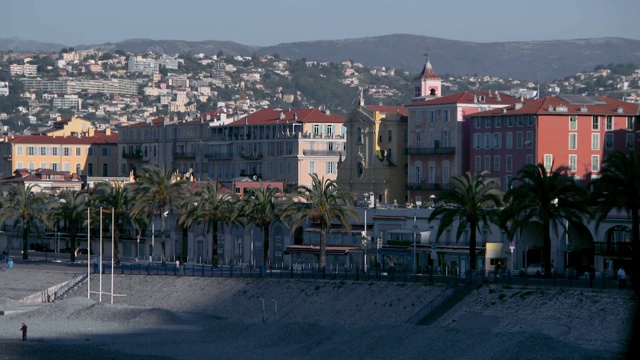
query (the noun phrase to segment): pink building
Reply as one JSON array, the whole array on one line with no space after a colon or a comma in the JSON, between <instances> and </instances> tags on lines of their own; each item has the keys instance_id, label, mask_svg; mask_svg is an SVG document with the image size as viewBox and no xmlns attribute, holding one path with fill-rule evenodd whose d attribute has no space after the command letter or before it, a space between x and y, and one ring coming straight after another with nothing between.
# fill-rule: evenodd
<instances>
[{"instance_id":1,"label":"pink building","mask_svg":"<svg viewBox=\"0 0 640 360\"><path fill-rule=\"evenodd\" d=\"M464 168L474 172L489 171L491 177L499 179L504 189L508 187L511 180L525 164L543 163L547 169L566 165L576 179L589 180L599 175L604 157L615 151L633 151L636 145L634 121L637 116L639 105L604 97L573 95L557 95L514 105L507 108L490 110L467 116L465 120L465 127L468 131L469 159L465 161Z\"/></svg>"}]
</instances>

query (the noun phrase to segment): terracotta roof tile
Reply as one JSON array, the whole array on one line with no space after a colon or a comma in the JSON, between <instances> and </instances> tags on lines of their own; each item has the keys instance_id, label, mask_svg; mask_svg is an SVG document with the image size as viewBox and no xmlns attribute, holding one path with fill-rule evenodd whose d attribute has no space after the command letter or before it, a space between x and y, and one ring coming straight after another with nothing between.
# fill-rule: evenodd
<instances>
[{"instance_id":1,"label":"terracotta roof tile","mask_svg":"<svg viewBox=\"0 0 640 360\"><path fill-rule=\"evenodd\" d=\"M263 109L227 125L228 126L261 125L274 125L280 123L292 123L296 122L301 123L307 122L320 123L345 123L346 117L334 114L326 114L325 112L315 109L295 109L289 110Z\"/></svg>"},{"instance_id":2,"label":"terracotta roof tile","mask_svg":"<svg viewBox=\"0 0 640 360\"><path fill-rule=\"evenodd\" d=\"M60 136L52 137L54 136L34 135L28 135L16 136L12 139L8 139L7 142L15 144L66 144L71 145L82 144L86 145L95 144L118 144L118 133L113 134L111 135L106 135L102 134L95 136L88 137L88 136L81 137L69 136L64 137Z\"/></svg>"},{"instance_id":3,"label":"terracotta roof tile","mask_svg":"<svg viewBox=\"0 0 640 360\"><path fill-rule=\"evenodd\" d=\"M398 113L404 116L408 116L408 110L403 106L394 106L372 105L365 105L365 107L373 111L375 111L387 113Z\"/></svg>"},{"instance_id":4,"label":"terracotta roof tile","mask_svg":"<svg viewBox=\"0 0 640 360\"><path fill-rule=\"evenodd\" d=\"M499 101L496 94L494 91L490 97L489 92L481 91L466 91L433 99L412 103L405 106L409 107L431 105L454 104L459 104L463 103L468 104L474 103L474 95L477 105L503 105L514 104L520 101L519 99L503 93L499 93L500 98ZM484 102L480 101L480 96L484 96Z\"/></svg>"}]
</instances>

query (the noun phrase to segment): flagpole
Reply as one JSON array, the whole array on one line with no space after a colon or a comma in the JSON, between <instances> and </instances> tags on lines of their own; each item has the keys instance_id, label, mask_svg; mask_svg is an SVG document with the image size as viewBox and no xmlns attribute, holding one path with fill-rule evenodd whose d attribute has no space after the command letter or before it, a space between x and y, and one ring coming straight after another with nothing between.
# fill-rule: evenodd
<instances>
[{"instance_id":1,"label":"flagpole","mask_svg":"<svg viewBox=\"0 0 640 360\"><path fill-rule=\"evenodd\" d=\"M102 270L103 252L103 221L102 217L103 211L102 207L100 207L100 261L99 268L100 266L99 273L99 284L100 289L99 294L99 301L101 304L102 300L102 274L103 268Z\"/></svg>"},{"instance_id":2,"label":"flagpole","mask_svg":"<svg viewBox=\"0 0 640 360\"><path fill-rule=\"evenodd\" d=\"M112 208L112 225L111 223L112 229L111 228L112 238L112 251L111 272L111 304L113 304L114 284L114 271L115 251L116 247L115 242L115 210L116 209Z\"/></svg>"}]
</instances>

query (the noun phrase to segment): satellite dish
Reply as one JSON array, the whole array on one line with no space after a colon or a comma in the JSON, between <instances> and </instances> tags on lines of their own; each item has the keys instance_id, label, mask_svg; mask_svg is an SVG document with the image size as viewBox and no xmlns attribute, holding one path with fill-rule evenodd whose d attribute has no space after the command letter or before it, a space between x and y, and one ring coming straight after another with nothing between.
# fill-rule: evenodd
<instances>
[{"instance_id":1,"label":"satellite dish","mask_svg":"<svg viewBox=\"0 0 640 360\"><path fill-rule=\"evenodd\" d=\"M258 179L257 175L253 175L252 178L254 181L257 181Z\"/></svg>"}]
</instances>

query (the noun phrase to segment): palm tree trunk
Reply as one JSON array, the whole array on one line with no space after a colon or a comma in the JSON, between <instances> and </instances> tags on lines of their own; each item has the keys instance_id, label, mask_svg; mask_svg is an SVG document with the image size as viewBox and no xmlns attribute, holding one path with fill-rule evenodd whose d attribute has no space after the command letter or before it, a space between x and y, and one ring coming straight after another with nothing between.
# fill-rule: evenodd
<instances>
[{"instance_id":1,"label":"palm tree trunk","mask_svg":"<svg viewBox=\"0 0 640 360\"><path fill-rule=\"evenodd\" d=\"M70 262L75 262L76 241L76 232L74 231L73 230L70 234L71 251L70 254ZM88 255L89 257L90 260L90 255Z\"/></svg>"},{"instance_id":2,"label":"palm tree trunk","mask_svg":"<svg viewBox=\"0 0 640 360\"><path fill-rule=\"evenodd\" d=\"M475 222L471 222L470 225L470 236L469 249L470 269L471 271L475 271L477 266L476 254L477 240L477 225Z\"/></svg>"},{"instance_id":3,"label":"palm tree trunk","mask_svg":"<svg viewBox=\"0 0 640 360\"><path fill-rule=\"evenodd\" d=\"M543 257L542 259L544 267L544 272L546 277L551 277L551 239L549 225L549 220L545 219L543 222L544 235L543 244Z\"/></svg>"},{"instance_id":4,"label":"palm tree trunk","mask_svg":"<svg viewBox=\"0 0 640 360\"><path fill-rule=\"evenodd\" d=\"M188 247L188 229L185 225L183 228L182 237L182 248L181 255L180 259L182 263L187 261Z\"/></svg>"},{"instance_id":5,"label":"palm tree trunk","mask_svg":"<svg viewBox=\"0 0 640 360\"><path fill-rule=\"evenodd\" d=\"M269 235L270 237L269 230L269 225L267 225L263 227L263 234L264 232L263 241L264 247L263 251L264 251L263 257L264 259L263 266L268 266L270 262L269 253Z\"/></svg>"},{"instance_id":6,"label":"palm tree trunk","mask_svg":"<svg viewBox=\"0 0 640 360\"><path fill-rule=\"evenodd\" d=\"M319 267L322 269L326 267L326 230L323 225L321 228L320 235L320 246L319 263Z\"/></svg>"},{"instance_id":7,"label":"palm tree trunk","mask_svg":"<svg viewBox=\"0 0 640 360\"><path fill-rule=\"evenodd\" d=\"M28 248L29 230L29 226L27 225L25 225L23 229L23 249L22 253L23 252L22 256L23 260L27 260L28 258Z\"/></svg>"},{"instance_id":8,"label":"palm tree trunk","mask_svg":"<svg viewBox=\"0 0 640 360\"><path fill-rule=\"evenodd\" d=\"M212 224L212 250L211 256L212 266L218 266L218 225L217 221L213 221Z\"/></svg>"},{"instance_id":9,"label":"palm tree trunk","mask_svg":"<svg viewBox=\"0 0 640 360\"><path fill-rule=\"evenodd\" d=\"M165 242L165 222L164 211L160 214L161 220L161 249L162 253L161 254L162 257L161 260L163 264L165 261L165 257L166 253L165 251L166 247ZM164 210L164 207L161 209Z\"/></svg>"}]
</instances>

